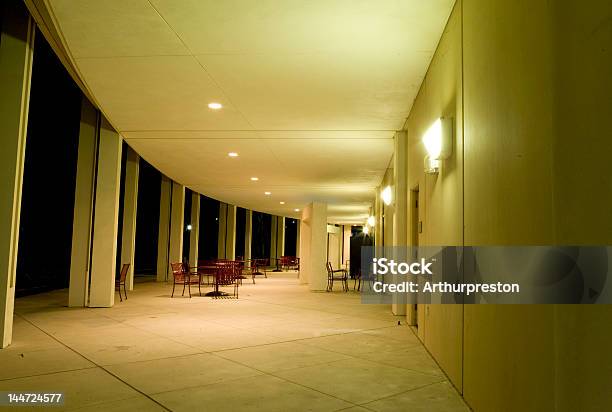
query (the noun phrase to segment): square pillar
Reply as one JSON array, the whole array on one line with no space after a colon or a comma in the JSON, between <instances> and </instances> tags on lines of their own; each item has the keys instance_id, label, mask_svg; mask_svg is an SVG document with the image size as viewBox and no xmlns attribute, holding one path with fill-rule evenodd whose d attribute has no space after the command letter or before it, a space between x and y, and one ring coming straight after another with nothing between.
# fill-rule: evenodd
<instances>
[{"instance_id":1,"label":"square pillar","mask_svg":"<svg viewBox=\"0 0 612 412\"><path fill-rule=\"evenodd\" d=\"M226 259L233 260L235 259L236 230L236 206L228 204L226 208L226 225L225 232L226 230L225 257Z\"/></svg>"},{"instance_id":2,"label":"square pillar","mask_svg":"<svg viewBox=\"0 0 612 412\"><path fill-rule=\"evenodd\" d=\"M308 283L311 291L325 291L327 287L327 274L326 270L327 246L327 203L313 202L303 209L301 222L300 235L300 263L301 265L300 278L301 283Z\"/></svg>"},{"instance_id":3,"label":"square pillar","mask_svg":"<svg viewBox=\"0 0 612 412\"><path fill-rule=\"evenodd\" d=\"M5 1L2 19L0 39L0 133L2 139L2 149L0 153L0 235L0 349L8 346L12 340L12 334L16 272L20 218L21 196L26 138L35 26L22 2L15 0Z\"/></svg>"},{"instance_id":4,"label":"square pillar","mask_svg":"<svg viewBox=\"0 0 612 412\"><path fill-rule=\"evenodd\" d=\"M159 226L158 237L157 270L157 281L165 281L168 279L169 267L169 243L170 221L171 198L172 184L171 180L165 176L162 175L161 181L160 200Z\"/></svg>"},{"instance_id":5,"label":"square pillar","mask_svg":"<svg viewBox=\"0 0 612 412\"><path fill-rule=\"evenodd\" d=\"M200 215L200 194L192 191L191 216L191 224L190 239L189 262L190 266L197 266L199 251L199 237Z\"/></svg>"},{"instance_id":6,"label":"square pillar","mask_svg":"<svg viewBox=\"0 0 612 412\"><path fill-rule=\"evenodd\" d=\"M138 181L139 177L139 162L140 158L136 152L128 146L127 150L125 178L124 185L124 194L123 215L122 236L121 265L129 263L130 265L126 281L129 290L133 290L134 276L135 250L136 227L137 215Z\"/></svg>"},{"instance_id":7,"label":"square pillar","mask_svg":"<svg viewBox=\"0 0 612 412\"><path fill-rule=\"evenodd\" d=\"M219 259L226 259L226 240L227 218L227 207L228 205L224 203L219 203L219 215L218 222L219 220L218 231L218 255L217 255Z\"/></svg>"},{"instance_id":8,"label":"square pillar","mask_svg":"<svg viewBox=\"0 0 612 412\"><path fill-rule=\"evenodd\" d=\"M95 175L98 138L99 113L86 97L82 97L79 135L74 207L69 290L69 307L84 307L88 305L89 293L90 265L93 216L93 210Z\"/></svg>"},{"instance_id":9,"label":"square pillar","mask_svg":"<svg viewBox=\"0 0 612 412\"><path fill-rule=\"evenodd\" d=\"M122 139L119 135L106 120L102 118L99 137L96 188L93 229L90 293L89 307L112 307L114 303L116 266L118 223L121 165Z\"/></svg>"},{"instance_id":10,"label":"square pillar","mask_svg":"<svg viewBox=\"0 0 612 412\"><path fill-rule=\"evenodd\" d=\"M251 258L252 231L252 210L246 210L245 231L244 257L245 261L250 260Z\"/></svg>"},{"instance_id":11,"label":"square pillar","mask_svg":"<svg viewBox=\"0 0 612 412\"><path fill-rule=\"evenodd\" d=\"M408 207L407 174L407 158L408 154L407 143L407 135L405 131L399 131L395 133L394 142L394 165L393 169L394 179L394 187L395 191L393 200L394 202L393 227L393 246L403 248L407 248L407 237L408 229L407 225ZM394 315L406 315L407 294L394 293L392 296L392 311ZM406 256L396 256L397 261L405 260ZM399 282L399 276L394 276L394 282Z\"/></svg>"},{"instance_id":12,"label":"square pillar","mask_svg":"<svg viewBox=\"0 0 612 412\"><path fill-rule=\"evenodd\" d=\"M172 181L171 209L170 218L169 254L168 255L168 280L172 274L171 263L183 262L183 244L184 218L185 192L185 187L182 185Z\"/></svg>"}]
</instances>

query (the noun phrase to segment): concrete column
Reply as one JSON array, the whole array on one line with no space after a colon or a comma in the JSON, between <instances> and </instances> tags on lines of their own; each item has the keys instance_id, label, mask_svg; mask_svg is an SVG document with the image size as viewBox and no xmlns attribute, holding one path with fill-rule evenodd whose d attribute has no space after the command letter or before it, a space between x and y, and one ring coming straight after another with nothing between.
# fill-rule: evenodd
<instances>
[{"instance_id":1,"label":"concrete column","mask_svg":"<svg viewBox=\"0 0 612 412\"><path fill-rule=\"evenodd\" d=\"M226 208L227 211L226 216L226 234L225 255L226 259L233 260L235 259L236 232L236 206L228 204Z\"/></svg>"},{"instance_id":2,"label":"concrete column","mask_svg":"<svg viewBox=\"0 0 612 412\"><path fill-rule=\"evenodd\" d=\"M281 216L277 216L277 257L284 256L285 252L285 221L286 223L285 217Z\"/></svg>"},{"instance_id":3,"label":"concrete column","mask_svg":"<svg viewBox=\"0 0 612 412\"><path fill-rule=\"evenodd\" d=\"M245 233L244 256L245 261L251 259L251 254L252 232L252 210L246 210Z\"/></svg>"},{"instance_id":4,"label":"concrete column","mask_svg":"<svg viewBox=\"0 0 612 412\"><path fill-rule=\"evenodd\" d=\"M301 266L300 279L301 283L308 283L311 291L324 291L327 286L326 258L327 254L327 204L319 202L314 202L303 209L302 214L300 234L300 254Z\"/></svg>"},{"instance_id":5,"label":"concrete column","mask_svg":"<svg viewBox=\"0 0 612 412\"><path fill-rule=\"evenodd\" d=\"M400 131L395 133L394 142L394 166L393 170L394 178L394 187L395 191L394 195L393 232L393 245L396 249L399 248L406 251L407 243L408 202L407 181L407 135L405 131ZM407 294L393 293L392 309L393 315L406 315ZM404 253L396 256L397 261L405 260L408 256ZM399 281L399 277L393 281Z\"/></svg>"},{"instance_id":6,"label":"concrete column","mask_svg":"<svg viewBox=\"0 0 612 412\"><path fill-rule=\"evenodd\" d=\"M273 215L271 219L271 227L270 234L271 232L270 241L270 265L274 266L276 262L275 261L277 254L277 229L278 221L277 216Z\"/></svg>"},{"instance_id":7,"label":"concrete column","mask_svg":"<svg viewBox=\"0 0 612 412\"><path fill-rule=\"evenodd\" d=\"M227 220L226 222L227 214L227 207L228 205L224 203L219 203L219 214L218 247L218 259L226 259L226 238Z\"/></svg>"},{"instance_id":8,"label":"concrete column","mask_svg":"<svg viewBox=\"0 0 612 412\"><path fill-rule=\"evenodd\" d=\"M114 303L118 224L121 166L122 138L115 132L106 119L102 118L100 127L98 153L96 187L93 228L91 274L89 307L112 307Z\"/></svg>"},{"instance_id":9,"label":"concrete column","mask_svg":"<svg viewBox=\"0 0 612 412\"><path fill-rule=\"evenodd\" d=\"M21 196L29 102L30 86L35 26L22 2L15 0L8 0L4 6L0 44L0 135L2 139L2 149L0 153L0 315L0 349L8 346L12 340L12 333L20 216Z\"/></svg>"},{"instance_id":10,"label":"concrete column","mask_svg":"<svg viewBox=\"0 0 612 412\"><path fill-rule=\"evenodd\" d=\"M170 179L162 175L161 181L160 200L159 226L158 243L157 266L157 281L166 281L168 277L169 267L168 263L169 259L169 242L170 220L171 199L172 183Z\"/></svg>"},{"instance_id":11,"label":"concrete column","mask_svg":"<svg viewBox=\"0 0 612 412\"><path fill-rule=\"evenodd\" d=\"M190 234L190 243L189 264L192 266L197 266L199 251L199 237L200 215L200 194L192 191L191 216L191 224L192 228Z\"/></svg>"},{"instance_id":12,"label":"concrete column","mask_svg":"<svg viewBox=\"0 0 612 412\"><path fill-rule=\"evenodd\" d=\"M170 226L168 266L168 279L172 274L171 263L183 262L183 245L184 219L185 191L185 187L182 185L172 181L171 209L170 218Z\"/></svg>"},{"instance_id":13,"label":"concrete column","mask_svg":"<svg viewBox=\"0 0 612 412\"><path fill-rule=\"evenodd\" d=\"M90 270L91 244L95 174L98 138L99 113L85 96L82 100L79 136L73 222L69 292L69 299L68 306L73 307L84 307L88 305Z\"/></svg>"},{"instance_id":14,"label":"concrete column","mask_svg":"<svg viewBox=\"0 0 612 412\"><path fill-rule=\"evenodd\" d=\"M137 153L128 146L127 152L124 191L122 235L121 264L130 263L128 275L126 281L128 289L133 291L134 275L135 249L137 210L138 187L139 171L139 157Z\"/></svg>"}]
</instances>

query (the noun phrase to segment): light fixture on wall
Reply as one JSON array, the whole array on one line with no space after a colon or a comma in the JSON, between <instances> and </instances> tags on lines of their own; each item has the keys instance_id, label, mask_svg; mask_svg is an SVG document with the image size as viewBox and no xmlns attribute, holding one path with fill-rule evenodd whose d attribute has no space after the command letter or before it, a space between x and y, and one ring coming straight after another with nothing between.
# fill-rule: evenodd
<instances>
[{"instance_id":1,"label":"light fixture on wall","mask_svg":"<svg viewBox=\"0 0 612 412\"><path fill-rule=\"evenodd\" d=\"M386 186L381 192L381 197L385 205L389 206L392 202L392 190L390 186Z\"/></svg>"},{"instance_id":2,"label":"light fixture on wall","mask_svg":"<svg viewBox=\"0 0 612 412\"><path fill-rule=\"evenodd\" d=\"M371 227L374 227L375 225L376 220L374 216L369 216L367 220L367 224Z\"/></svg>"},{"instance_id":3,"label":"light fixture on wall","mask_svg":"<svg viewBox=\"0 0 612 412\"><path fill-rule=\"evenodd\" d=\"M424 169L425 173L430 174L436 174L439 172L440 164L440 160L436 159L433 159L428 156L425 156L424 161Z\"/></svg>"},{"instance_id":4,"label":"light fixture on wall","mask_svg":"<svg viewBox=\"0 0 612 412\"><path fill-rule=\"evenodd\" d=\"M190 224L189 223L186 227L187 232L188 231L191 231L192 229L192 225Z\"/></svg>"},{"instance_id":5,"label":"light fixture on wall","mask_svg":"<svg viewBox=\"0 0 612 412\"><path fill-rule=\"evenodd\" d=\"M441 160L448 158L452 152L452 118L447 117L445 118L438 118L429 128L425 133L422 139L424 145L427 152L424 162L424 169L426 173L431 174L438 173L441 165Z\"/></svg>"}]
</instances>

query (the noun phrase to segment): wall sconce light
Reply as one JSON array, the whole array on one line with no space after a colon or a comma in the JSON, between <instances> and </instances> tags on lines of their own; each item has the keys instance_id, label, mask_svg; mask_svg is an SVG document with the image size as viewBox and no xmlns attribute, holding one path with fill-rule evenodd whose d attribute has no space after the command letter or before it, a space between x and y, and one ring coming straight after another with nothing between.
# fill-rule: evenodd
<instances>
[{"instance_id":1,"label":"wall sconce light","mask_svg":"<svg viewBox=\"0 0 612 412\"><path fill-rule=\"evenodd\" d=\"M187 232L188 231L191 231L192 229L192 225L190 224L189 223L186 227Z\"/></svg>"},{"instance_id":2,"label":"wall sconce light","mask_svg":"<svg viewBox=\"0 0 612 412\"><path fill-rule=\"evenodd\" d=\"M424 161L424 170L426 174L436 174L439 172L440 164L440 160L436 159L433 159L428 156L425 156Z\"/></svg>"},{"instance_id":3,"label":"wall sconce light","mask_svg":"<svg viewBox=\"0 0 612 412\"><path fill-rule=\"evenodd\" d=\"M371 227L374 227L375 225L376 220L374 216L369 216L367 220L367 224Z\"/></svg>"},{"instance_id":4,"label":"wall sconce light","mask_svg":"<svg viewBox=\"0 0 612 412\"><path fill-rule=\"evenodd\" d=\"M392 190L390 186L386 186L381 192L381 197L385 205L389 206L392 202Z\"/></svg>"},{"instance_id":5,"label":"wall sconce light","mask_svg":"<svg viewBox=\"0 0 612 412\"><path fill-rule=\"evenodd\" d=\"M440 161L449 157L452 152L452 118L447 117L445 118L438 118L429 128L425 133L422 139L424 145L427 152L424 169L426 173L438 173L441 163Z\"/></svg>"}]
</instances>

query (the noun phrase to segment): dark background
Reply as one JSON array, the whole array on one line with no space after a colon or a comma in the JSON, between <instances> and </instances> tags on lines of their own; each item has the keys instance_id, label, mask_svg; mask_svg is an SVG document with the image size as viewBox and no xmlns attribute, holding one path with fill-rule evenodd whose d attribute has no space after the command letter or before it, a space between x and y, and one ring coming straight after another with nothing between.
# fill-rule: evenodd
<instances>
[{"instance_id":1,"label":"dark background","mask_svg":"<svg viewBox=\"0 0 612 412\"><path fill-rule=\"evenodd\" d=\"M208 260L217 258L218 250L218 237L219 223L218 219L219 213L219 201L205 196L201 196L199 243L199 248L198 252L199 256L199 260Z\"/></svg>"},{"instance_id":2,"label":"dark background","mask_svg":"<svg viewBox=\"0 0 612 412\"><path fill-rule=\"evenodd\" d=\"M59 61L41 33L37 31L34 52L26 143L17 267L16 297L68 287L69 282L75 186L82 93ZM156 277L159 222L159 208L161 173L143 159L140 159L135 250L135 275ZM219 201L201 195L199 246L199 260L218 258ZM271 215L253 211L252 258L268 258L270 253ZM123 146L117 247L117 266L121 264L121 251L125 165L128 146L124 141ZM236 256L244 256L246 210L238 207L236 219ZM296 237L296 223L294 219L286 219L285 255L295 255ZM192 190L185 189L185 229L191 218ZM189 257L190 241L189 232L184 230L184 257ZM2 10L0 6L0 23Z\"/></svg>"},{"instance_id":3,"label":"dark background","mask_svg":"<svg viewBox=\"0 0 612 412\"><path fill-rule=\"evenodd\" d=\"M39 31L37 30L34 51L26 144L21 209L17 270L16 296L68 287L71 250L73 210L81 100L82 94L65 70Z\"/></svg>"},{"instance_id":4,"label":"dark background","mask_svg":"<svg viewBox=\"0 0 612 412\"><path fill-rule=\"evenodd\" d=\"M246 226L246 209L237 206L236 215L236 238L235 253L236 259L242 260L244 258L245 246L245 240L246 232L245 234Z\"/></svg>"},{"instance_id":5,"label":"dark background","mask_svg":"<svg viewBox=\"0 0 612 412\"><path fill-rule=\"evenodd\" d=\"M159 201L161 193L161 173L143 159L141 157L139 165L139 173L137 215L136 232L135 259L135 274L156 276L157 262L157 245L159 233Z\"/></svg>"},{"instance_id":6,"label":"dark background","mask_svg":"<svg viewBox=\"0 0 612 412\"><path fill-rule=\"evenodd\" d=\"M296 256L297 228L297 219L285 218L285 235L284 256Z\"/></svg>"},{"instance_id":7,"label":"dark background","mask_svg":"<svg viewBox=\"0 0 612 412\"><path fill-rule=\"evenodd\" d=\"M252 235L251 254L252 258L270 258L271 225L271 215L259 212L253 211L252 216Z\"/></svg>"}]
</instances>

